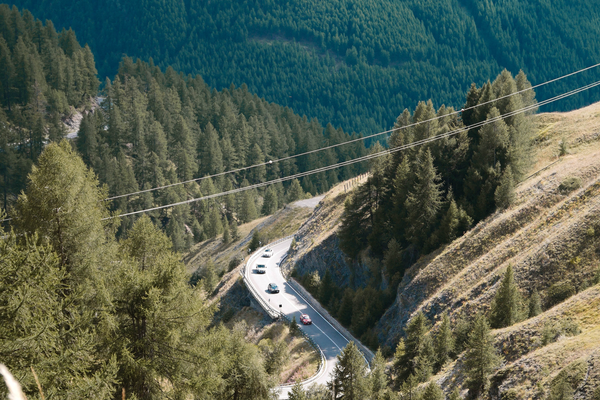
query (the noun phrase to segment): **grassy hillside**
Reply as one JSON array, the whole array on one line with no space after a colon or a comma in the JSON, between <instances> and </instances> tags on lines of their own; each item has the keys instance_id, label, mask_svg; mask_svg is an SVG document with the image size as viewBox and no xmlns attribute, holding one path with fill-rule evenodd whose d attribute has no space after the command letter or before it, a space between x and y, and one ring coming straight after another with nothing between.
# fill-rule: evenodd
<instances>
[{"instance_id":1,"label":"grassy hillside","mask_svg":"<svg viewBox=\"0 0 600 400\"><path fill-rule=\"evenodd\" d=\"M287 2L226 0L213 2L207 0L122 2L111 0L96 4L80 0L17 0L16 5L28 8L38 16L51 19L60 27L73 27L82 41L90 44L99 62L101 76L113 76L123 53L148 60L151 56L160 67L170 66L187 73L200 73L208 84L218 89L246 83L251 91L268 100L292 107L295 112L356 131L372 131L391 126L395 118L401 111L423 99L433 98L437 109L442 104L458 104L471 82L483 83L506 68L515 74L522 68L534 84L598 62L600 47L595 39L599 34L598 10L594 2L587 0L574 5L566 1L545 2L508 0L500 2L409 0L375 2L371 0L340 1L293 0ZM599 99L597 94L560 103L560 109L572 109ZM581 80L560 84L538 95L542 99Z\"/></svg>"},{"instance_id":2,"label":"grassy hillside","mask_svg":"<svg viewBox=\"0 0 600 400\"><path fill-rule=\"evenodd\" d=\"M436 326L445 311L454 323L472 317L479 311L488 312L507 266L512 265L521 295L527 300L534 290L540 292L543 314L507 328L493 331L496 347L505 360L502 366L491 378L490 397L495 398L546 398L557 376L563 369L576 378L571 382L578 398L589 398L599 383L600 325L598 276L600 258L600 102L586 108L567 113L548 113L535 116L535 162L528 177L517 187L516 203L504 211L495 213L475 226L462 237L434 253L421 257L405 275L394 302L377 324L376 331L380 344L391 351L401 338L410 318L420 311ZM375 264L367 257L362 257L362 264L349 264L334 246L346 192L338 186L335 193L331 192L300 232L297 255L290 262L304 275L317 270L323 278L323 270L316 267L326 259L335 284L345 286L343 277L373 274ZM449 391L464 384L463 354L454 362L445 366L433 379ZM567 153L559 158L561 149ZM562 293L559 288L570 288Z\"/></svg>"}]
</instances>

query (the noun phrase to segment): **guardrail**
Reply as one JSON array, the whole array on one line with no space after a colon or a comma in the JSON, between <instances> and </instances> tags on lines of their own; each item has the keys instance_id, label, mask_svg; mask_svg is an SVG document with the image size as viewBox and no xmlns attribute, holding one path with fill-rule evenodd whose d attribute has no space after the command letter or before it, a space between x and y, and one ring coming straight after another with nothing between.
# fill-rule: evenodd
<instances>
[{"instance_id":1,"label":"guardrail","mask_svg":"<svg viewBox=\"0 0 600 400\"><path fill-rule=\"evenodd\" d=\"M365 346L358 340L334 318L330 315L316 299L294 279L292 277L286 282L309 304L328 322L349 342L353 341L358 348L363 354L369 365L375 356L373 352Z\"/></svg>"},{"instance_id":2,"label":"guardrail","mask_svg":"<svg viewBox=\"0 0 600 400\"><path fill-rule=\"evenodd\" d=\"M255 252L248 260L241 269L240 273L246 286L254 298L273 320L277 320L282 319L291 324L291 320L284 314L278 310L274 309L271 305L265 302L263 298L259 295L254 287L250 282L248 277L246 275L250 269L248 268L262 253L264 249L294 237L294 235L290 235L271 243L256 250ZM319 345L309 336L303 331L300 328L299 331L305 340L316 350L320 357L318 370L315 375L301 382L303 385L307 385L318 379L325 371L325 366L326 362L324 354ZM280 385L279 387L283 389L290 389L294 385ZM279 266L288 257L287 252L279 262Z\"/></svg>"},{"instance_id":3,"label":"guardrail","mask_svg":"<svg viewBox=\"0 0 600 400\"><path fill-rule=\"evenodd\" d=\"M308 384L319 378L324 371L325 365L325 359L324 354L321 349L319 345L309 336L305 332L298 328L298 331L303 337L317 352L320 356L319 365L317 372L312 377L300 382L303 384ZM292 321L285 314L281 313L280 317L289 323L291 327ZM290 388L294 386L294 384L290 384L288 385L280 385L280 387L285 388Z\"/></svg>"}]
</instances>

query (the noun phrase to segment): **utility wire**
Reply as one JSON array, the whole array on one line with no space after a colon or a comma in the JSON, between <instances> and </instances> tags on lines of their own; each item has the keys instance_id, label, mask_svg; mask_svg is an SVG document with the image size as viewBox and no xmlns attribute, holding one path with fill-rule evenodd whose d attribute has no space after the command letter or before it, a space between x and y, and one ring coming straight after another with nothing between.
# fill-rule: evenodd
<instances>
[{"instance_id":1,"label":"utility wire","mask_svg":"<svg viewBox=\"0 0 600 400\"><path fill-rule=\"evenodd\" d=\"M158 190L193 182L225 175L275 163L329 149L335 148L343 145L348 144L405 129L457 114L513 96L575 75L599 67L600 63L595 64L536 85L492 100L456 111L442 116L437 116L430 119L410 124L405 126L384 131L370 135L317 149L289 156L274 160L231 170L190 180L125 194L115 196L104 199L107 201ZM543 105L548 104L548 100L546 100L531 106L530 111ZM0 222L6 222L12 220L12 218L0 220ZM558 96L549 100L555 101L562 98ZM579 89L587 90L592 87L585 86ZM579 91L568 95L579 93Z\"/></svg>"},{"instance_id":2,"label":"utility wire","mask_svg":"<svg viewBox=\"0 0 600 400\"><path fill-rule=\"evenodd\" d=\"M564 79L600 66L600 63L584 68L519 91L488 101L440 116L417 122L404 126L383 131L377 133L335 144L278 159L230 170L189 180L138 191L114 196L104 199L108 201L130 196L154 191L189 183L200 181L205 179L217 177L237 172L244 171L262 166L266 166L275 163L330 149L356 142L361 141L408 128L427 123L451 116L456 115L469 110L505 99L515 95L523 93L554 82Z\"/></svg>"},{"instance_id":3,"label":"utility wire","mask_svg":"<svg viewBox=\"0 0 600 400\"><path fill-rule=\"evenodd\" d=\"M243 191L250 190L290 180L323 172L390 154L419 146L452 136L471 129L476 128L519 114L536 109L538 107L557 101L600 85L600 80L593 83L529 106L483 121L429 138L427 138L391 149L387 149L383 151L364 156L312 170L299 173L290 176L274 179L270 181L255 184L240 188L192 199L170 204L122 214L105 218L103 220L139 214L192 203L238 193Z\"/></svg>"}]
</instances>

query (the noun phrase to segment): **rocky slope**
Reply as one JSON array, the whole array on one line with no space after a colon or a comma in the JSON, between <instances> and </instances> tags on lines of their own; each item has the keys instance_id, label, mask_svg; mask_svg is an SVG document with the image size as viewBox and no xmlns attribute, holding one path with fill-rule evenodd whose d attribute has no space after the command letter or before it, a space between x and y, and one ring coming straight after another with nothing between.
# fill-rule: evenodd
<instances>
[{"instance_id":1,"label":"rocky slope","mask_svg":"<svg viewBox=\"0 0 600 400\"><path fill-rule=\"evenodd\" d=\"M492 379L491 397L514 396L509 398L544 398L555 376L565 368L582 374L574 398L589 398L591 391L598 385L600 360L600 287L591 287L600 265L600 103L569 113L541 114L535 117L535 162L530 175L516 188L516 203L506 210L497 212L474 227L462 237L434 253L421 257L406 274L398 289L396 300L376 326L379 342L393 349L411 316L421 310L434 323L447 311L452 320L488 310L506 267L512 265L521 294L526 298L535 290L540 292L545 312L539 316L502 330L494 331L497 346L506 361ZM298 234L298 245L292 261L301 274L331 268L336 283L344 284L353 276L368 275L368 266L349 262L337 246L338 240L336 234L347 192L339 187L336 192L329 193ZM460 357L434 378L447 389L462 384ZM552 307L555 301L550 288L557 284L569 286L576 294L564 302ZM541 337L553 328L556 342L543 346ZM567 154L557 157L561 147L568 150Z\"/></svg>"}]
</instances>

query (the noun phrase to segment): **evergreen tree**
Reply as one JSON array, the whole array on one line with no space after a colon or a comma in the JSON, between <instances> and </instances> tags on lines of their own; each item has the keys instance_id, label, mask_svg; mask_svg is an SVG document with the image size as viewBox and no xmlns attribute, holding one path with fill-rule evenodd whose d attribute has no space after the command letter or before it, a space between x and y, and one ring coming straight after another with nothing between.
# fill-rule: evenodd
<instances>
[{"instance_id":1,"label":"evergreen tree","mask_svg":"<svg viewBox=\"0 0 600 400\"><path fill-rule=\"evenodd\" d=\"M466 384L469 389L469 395L475 398L487 388L488 377L497 367L500 363L502 359L498 356L493 344L493 339L490 333L490 328L486 318L480 313L474 321L472 330L469 335L469 340L467 346L467 351L464 358L465 371L467 378Z\"/></svg>"},{"instance_id":2,"label":"evergreen tree","mask_svg":"<svg viewBox=\"0 0 600 400\"><path fill-rule=\"evenodd\" d=\"M250 242L248 246L249 252L253 252L257 249L262 245L262 238L259 231L258 230L254 230L251 241Z\"/></svg>"},{"instance_id":3,"label":"evergreen tree","mask_svg":"<svg viewBox=\"0 0 600 400\"><path fill-rule=\"evenodd\" d=\"M405 203L407 211L408 236L413 244L422 245L436 220L441 205L442 193L438 175L434 166L432 156L430 150L420 150L414 166L416 170L416 179L414 188L409 194Z\"/></svg>"},{"instance_id":4,"label":"evergreen tree","mask_svg":"<svg viewBox=\"0 0 600 400\"><path fill-rule=\"evenodd\" d=\"M449 359L454 350L454 338L451 329L450 324L450 320L446 312L442 317L442 321L436 336L435 344L436 360L436 367L439 371Z\"/></svg>"},{"instance_id":5,"label":"evergreen tree","mask_svg":"<svg viewBox=\"0 0 600 400\"><path fill-rule=\"evenodd\" d=\"M288 400L308 400L308 398L300 382L301 381L297 381L292 388L288 396Z\"/></svg>"},{"instance_id":6,"label":"evergreen tree","mask_svg":"<svg viewBox=\"0 0 600 400\"><path fill-rule=\"evenodd\" d=\"M224 244L229 244L231 240L231 236L230 232L229 223L228 223L226 218L224 218L223 221L223 235L222 239Z\"/></svg>"},{"instance_id":7,"label":"evergreen tree","mask_svg":"<svg viewBox=\"0 0 600 400\"><path fill-rule=\"evenodd\" d=\"M220 214L216 207L212 207L209 216L209 230L205 231L205 232L209 238L214 238L218 235L223 232L223 226Z\"/></svg>"},{"instance_id":8,"label":"evergreen tree","mask_svg":"<svg viewBox=\"0 0 600 400\"><path fill-rule=\"evenodd\" d=\"M114 360L106 360L98 347L98 334L92 309L78 306L85 295L78 286L69 284L72 280L60 263L60 259L49 245L38 245L35 233L18 238L14 231L7 233L0 228L0 265L0 303L2 307L0 314L0 356L4 364L18 377L25 394L30 398L38 396L37 378L46 396L58 397L112 399L117 385L116 377L117 366ZM78 357L65 357L64 354L74 354ZM36 380L31 373L32 367L36 372Z\"/></svg>"},{"instance_id":9,"label":"evergreen tree","mask_svg":"<svg viewBox=\"0 0 600 400\"><path fill-rule=\"evenodd\" d=\"M458 388L454 388L454 389L450 394L448 397L448 400L463 400L463 399L460 395Z\"/></svg>"},{"instance_id":10,"label":"evergreen tree","mask_svg":"<svg viewBox=\"0 0 600 400\"><path fill-rule=\"evenodd\" d=\"M346 327L351 325L353 314L353 293L350 288L346 288L342 297L339 308L337 312L337 315L341 323Z\"/></svg>"},{"instance_id":11,"label":"evergreen tree","mask_svg":"<svg viewBox=\"0 0 600 400\"><path fill-rule=\"evenodd\" d=\"M239 238L238 227L237 222L234 220L232 220L229 225L230 227L230 233L233 240L237 240Z\"/></svg>"},{"instance_id":12,"label":"evergreen tree","mask_svg":"<svg viewBox=\"0 0 600 400\"><path fill-rule=\"evenodd\" d=\"M550 400L573 400L574 396L574 391L569 381L564 374L560 374L552 383L550 392L547 399Z\"/></svg>"},{"instance_id":13,"label":"evergreen tree","mask_svg":"<svg viewBox=\"0 0 600 400\"><path fill-rule=\"evenodd\" d=\"M298 180L294 178L291 182L290 186L288 189L288 202L294 202L294 201L303 199L305 195L304 194L303 190Z\"/></svg>"},{"instance_id":14,"label":"evergreen tree","mask_svg":"<svg viewBox=\"0 0 600 400\"><path fill-rule=\"evenodd\" d=\"M106 197L106 193L98 187L98 181L94 174L73 151L67 140L60 143L52 143L46 147L29 176L27 190L19 197L15 217L15 224L21 232L30 234L37 232L40 243L49 243L58 254L62 265L68 270L71 279L82 281L93 275L103 257L106 241L105 229L102 219L108 216L106 205L102 200Z\"/></svg>"},{"instance_id":15,"label":"evergreen tree","mask_svg":"<svg viewBox=\"0 0 600 400\"><path fill-rule=\"evenodd\" d=\"M215 267L213 261L209 258L205 266L202 274L203 282L204 289L209 296L212 293L215 287L218 282L218 277L215 271Z\"/></svg>"},{"instance_id":16,"label":"evergreen tree","mask_svg":"<svg viewBox=\"0 0 600 400\"><path fill-rule=\"evenodd\" d=\"M418 355L413 361L415 375L421 382L425 382L430 378L433 373L434 366L435 362L435 350L433 341L429 333L422 338L418 351Z\"/></svg>"},{"instance_id":17,"label":"evergreen tree","mask_svg":"<svg viewBox=\"0 0 600 400\"><path fill-rule=\"evenodd\" d=\"M406 350L405 343L404 339L400 339L396 347L393 358L393 362L391 370L394 376L394 384L398 389L404 380L404 375L406 367L405 365L406 359Z\"/></svg>"},{"instance_id":18,"label":"evergreen tree","mask_svg":"<svg viewBox=\"0 0 600 400\"><path fill-rule=\"evenodd\" d=\"M438 384L434 382L430 382L426 387L424 391L422 396L422 400L445 400L445 398L444 394L442 390Z\"/></svg>"},{"instance_id":19,"label":"evergreen tree","mask_svg":"<svg viewBox=\"0 0 600 400\"><path fill-rule=\"evenodd\" d=\"M244 340L245 332L239 329L235 329L228 342L224 356L226 361L225 371L222 377L224 382L224 388L219 395L215 396L218 400L236 399L239 400L268 400L272 398L272 391L276 383L274 379L268 375L265 369L263 361L256 347Z\"/></svg>"},{"instance_id":20,"label":"evergreen tree","mask_svg":"<svg viewBox=\"0 0 600 400\"><path fill-rule=\"evenodd\" d=\"M406 329L405 352L402 359L403 369L399 374L400 380L406 380L408 376L413 375L422 381L426 379L432 372L433 356L431 338L426 334L429 330L429 324L423 313L419 311L408 323Z\"/></svg>"},{"instance_id":21,"label":"evergreen tree","mask_svg":"<svg viewBox=\"0 0 600 400\"><path fill-rule=\"evenodd\" d=\"M331 384L334 399L354 400L358 400L366 398L370 395L367 375L366 370L366 364L362 355L354 343L350 341L348 344L337 357L337 363L334 369Z\"/></svg>"},{"instance_id":22,"label":"evergreen tree","mask_svg":"<svg viewBox=\"0 0 600 400\"><path fill-rule=\"evenodd\" d=\"M329 269L326 269L320 284L319 289L318 297L321 304L327 306L331 299L334 291L336 287L331 276L331 273Z\"/></svg>"},{"instance_id":23,"label":"evergreen tree","mask_svg":"<svg viewBox=\"0 0 600 400\"><path fill-rule=\"evenodd\" d=\"M512 325L520 320L522 316L522 299L518 288L515 283L513 270L511 265L509 265L505 273L502 281L494 299L491 310L491 316L490 318L491 326L495 328L501 328Z\"/></svg>"},{"instance_id":24,"label":"evergreen tree","mask_svg":"<svg viewBox=\"0 0 600 400\"><path fill-rule=\"evenodd\" d=\"M240 209L238 213L239 219L244 223L250 222L258 217L258 215L255 204L254 199L250 190L247 190L243 192L242 191Z\"/></svg>"},{"instance_id":25,"label":"evergreen tree","mask_svg":"<svg viewBox=\"0 0 600 400\"><path fill-rule=\"evenodd\" d=\"M496 207L499 209L504 209L509 207L513 203L515 195L514 190L514 184L515 184L512 173L510 168L506 168L495 191L494 195Z\"/></svg>"},{"instance_id":26,"label":"evergreen tree","mask_svg":"<svg viewBox=\"0 0 600 400\"><path fill-rule=\"evenodd\" d=\"M210 319L209 309L205 308L199 293L188 286L188 277L180 257L172 251L168 237L156 229L148 217L144 216L137 221L129 233L129 238L121 243L122 261L115 277L120 284L115 286L113 294L117 321L116 331L107 339L120 363L119 378L127 392L141 399L149 399L178 393L182 395L194 391L215 390L214 382L210 383L195 381L192 375L198 367L206 373L212 369L212 365L201 365L191 368L207 349L206 341L214 340L202 334ZM161 383L165 376L169 376L172 385L166 386ZM121 337L125 340L113 341L112 337ZM178 356L187 353L190 358Z\"/></svg>"},{"instance_id":27,"label":"evergreen tree","mask_svg":"<svg viewBox=\"0 0 600 400\"><path fill-rule=\"evenodd\" d=\"M382 355L380 349L378 349L372 362L370 375L369 375L371 390L370 388L371 395L373 400L384 400L384 394L388 386L388 378L385 372L385 360Z\"/></svg>"},{"instance_id":28,"label":"evergreen tree","mask_svg":"<svg viewBox=\"0 0 600 400\"><path fill-rule=\"evenodd\" d=\"M529 318L532 318L542 313L541 304L541 299L538 291L534 290L529 300Z\"/></svg>"},{"instance_id":29,"label":"evergreen tree","mask_svg":"<svg viewBox=\"0 0 600 400\"><path fill-rule=\"evenodd\" d=\"M274 190L272 186L269 186L266 190L264 195L264 199L263 203L262 212L263 215L270 215L277 211L278 207L278 202L277 195Z\"/></svg>"}]
</instances>

